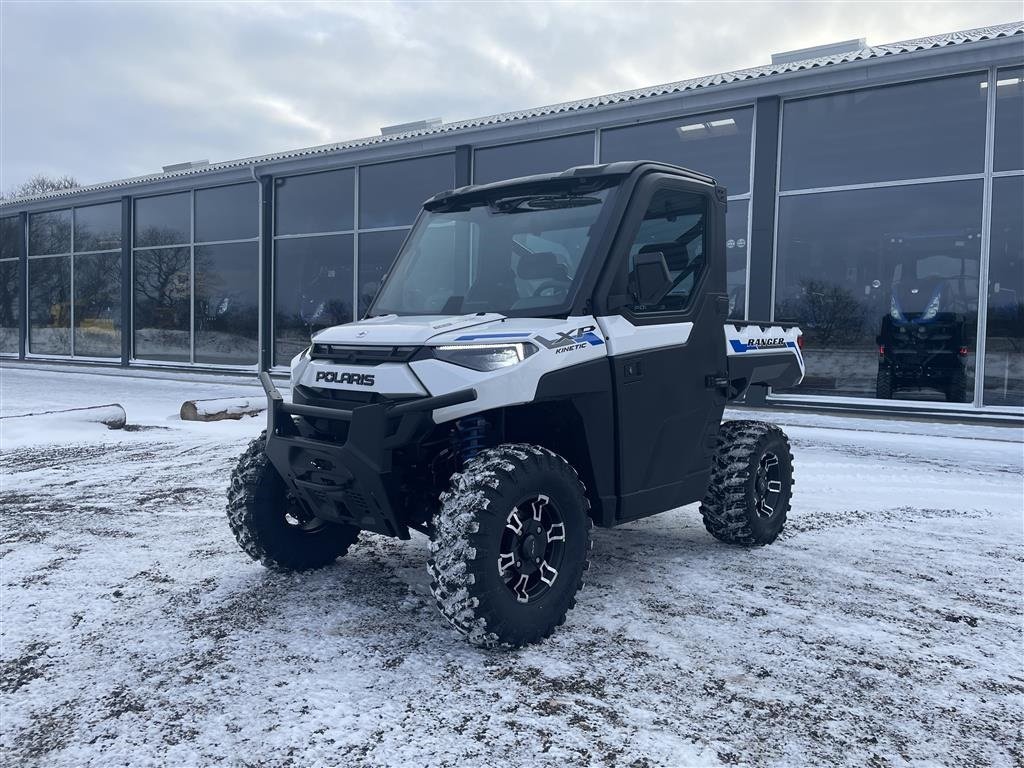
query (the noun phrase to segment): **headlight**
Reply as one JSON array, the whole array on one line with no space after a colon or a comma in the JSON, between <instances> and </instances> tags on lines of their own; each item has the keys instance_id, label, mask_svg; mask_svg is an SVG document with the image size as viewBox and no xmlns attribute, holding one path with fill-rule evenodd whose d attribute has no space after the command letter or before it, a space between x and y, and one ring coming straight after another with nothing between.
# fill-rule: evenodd
<instances>
[{"instance_id":1,"label":"headlight","mask_svg":"<svg viewBox=\"0 0 1024 768\"><path fill-rule=\"evenodd\" d=\"M898 302L894 294L890 302L890 315L893 320L898 323L904 322L905 320L900 310Z\"/></svg>"},{"instance_id":2,"label":"headlight","mask_svg":"<svg viewBox=\"0 0 1024 768\"><path fill-rule=\"evenodd\" d=\"M517 364L536 352L536 348L531 344L519 342L507 344L470 344L438 346L434 348L434 358L479 371L491 371Z\"/></svg>"},{"instance_id":3,"label":"headlight","mask_svg":"<svg viewBox=\"0 0 1024 768\"><path fill-rule=\"evenodd\" d=\"M939 312L941 295L941 289L937 289L925 309L920 319L923 321L933 320Z\"/></svg>"}]
</instances>

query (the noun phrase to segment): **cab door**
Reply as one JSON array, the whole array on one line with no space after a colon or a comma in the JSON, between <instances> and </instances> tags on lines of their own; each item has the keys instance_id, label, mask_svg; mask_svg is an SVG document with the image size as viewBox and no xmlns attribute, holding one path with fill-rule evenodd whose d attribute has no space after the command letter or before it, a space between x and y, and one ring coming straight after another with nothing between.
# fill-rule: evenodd
<instances>
[{"instance_id":1,"label":"cab door","mask_svg":"<svg viewBox=\"0 0 1024 768\"><path fill-rule=\"evenodd\" d=\"M726 399L713 383L724 374L726 364L723 326L728 310L724 265L724 232L725 194L722 188L665 174L651 174L640 181L614 244L608 274L601 281L608 295L598 321L606 337L614 390L616 433L618 504L616 519L620 522L657 513L701 499L709 482L711 455ZM663 254L673 287L654 305L640 304L632 277L638 254Z\"/></svg>"}]
</instances>

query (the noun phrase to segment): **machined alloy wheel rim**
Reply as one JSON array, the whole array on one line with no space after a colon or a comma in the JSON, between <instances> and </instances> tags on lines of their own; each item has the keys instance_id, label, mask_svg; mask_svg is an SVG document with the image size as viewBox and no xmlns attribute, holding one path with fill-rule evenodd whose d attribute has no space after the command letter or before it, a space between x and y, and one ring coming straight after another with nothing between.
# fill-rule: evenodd
<instances>
[{"instance_id":1,"label":"machined alloy wheel rim","mask_svg":"<svg viewBox=\"0 0 1024 768\"><path fill-rule=\"evenodd\" d=\"M774 515L779 503L782 493L782 468L781 463L777 455L767 451L760 459L754 482L755 506L758 515L764 518L770 518Z\"/></svg>"},{"instance_id":2,"label":"machined alloy wheel rim","mask_svg":"<svg viewBox=\"0 0 1024 768\"><path fill-rule=\"evenodd\" d=\"M512 508L507 518L502 534L497 562L498 574L519 603L526 603L537 600L553 587L558 577L564 556L566 540L566 528L562 517L557 508L546 495L538 494L527 498Z\"/></svg>"}]
</instances>

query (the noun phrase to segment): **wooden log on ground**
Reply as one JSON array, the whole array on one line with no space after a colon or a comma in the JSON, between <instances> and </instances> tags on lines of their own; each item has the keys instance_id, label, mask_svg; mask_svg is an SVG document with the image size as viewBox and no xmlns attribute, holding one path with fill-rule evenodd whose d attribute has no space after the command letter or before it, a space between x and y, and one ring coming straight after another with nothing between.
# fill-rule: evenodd
<instances>
[{"instance_id":1,"label":"wooden log on ground","mask_svg":"<svg viewBox=\"0 0 1024 768\"><path fill-rule=\"evenodd\" d=\"M222 398L203 400L195 400L185 401L180 408L180 416L181 420L207 422L228 419L238 420L246 416L254 416L266 410L267 405L265 396L255 396L251 397Z\"/></svg>"},{"instance_id":2,"label":"wooden log on ground","mask_svg":"<svg viewBox=\"0 0 1024 768\"><path fill-rule=\"evenodd\" d=\"M14 420L36 418L52 422L98 423L106 425L109 429L123 429L126 424L126 414L124 409L119 403L95 406L21 414L0 417L5 420Z\"/></svg>"}]
</instances>

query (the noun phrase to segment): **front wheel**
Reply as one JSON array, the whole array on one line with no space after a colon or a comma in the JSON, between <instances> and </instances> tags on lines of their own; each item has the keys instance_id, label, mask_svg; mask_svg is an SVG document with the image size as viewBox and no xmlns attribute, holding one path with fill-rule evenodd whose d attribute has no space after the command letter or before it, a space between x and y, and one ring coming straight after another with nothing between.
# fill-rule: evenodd
<instances>
[{"instance_id":1,"label":"front wheel","mask_svg":"<svg viewBox=\"0 0 1024 768\"><path fill-rule=\"evenodd\" d=\"M778 426L759 421L732 421L722 423L713 460L710 485L701 504L701 512L707 531L723 542L744 546L759 546L772 543L783 529L790 506L793 480L793 459L787 437Z\"/></svg>"},{"instance_id":2,"label":"front wheel","mask_svg":"<svg viewBox=\"0 0 1024 768\"><path fill-rule=\"evenodd\" d=\"M240 547L254 560L273 570L284 571L299 571L324 567L343 555L356 540L359 532L358 528L324 521L308 513L288 491L284 482L265 453L266 432L252 442L240 458L231 476L228 492L227 515L230 527Z\"/></svg>"},{"instance_id":3,"label":"front wheel","mask_svg":"<svg viewBox=\"0 0 1024 768\"><path fill-rule=\"evenodd\" d=\"M507 444L480 453L452 478L451 490L443 495L428 566L432 591L442 615L474 645L520 647L543 640L565 621L589 564L591 522L585 489L574 470L563 458L546 449L533 445Z\"/></svg>"}]
</instances>

